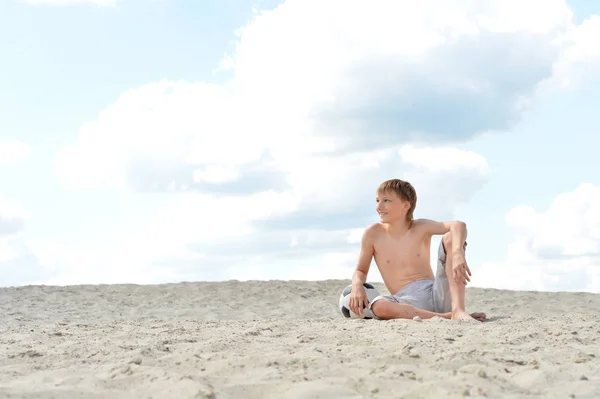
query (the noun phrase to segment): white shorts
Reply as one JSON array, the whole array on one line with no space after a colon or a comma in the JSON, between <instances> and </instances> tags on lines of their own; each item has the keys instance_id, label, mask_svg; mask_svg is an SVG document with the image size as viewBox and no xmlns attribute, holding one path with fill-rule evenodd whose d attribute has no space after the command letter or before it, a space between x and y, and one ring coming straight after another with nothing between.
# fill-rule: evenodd
<instances>
[{"instance_id":1,"label":"white shorts","mask_svg":"<svg viewBox=\"0 0 600 399\"><path fill-rule=\"evenodd\" d=\"M452 305L448 279L446 272L446 252L442 241L440 244L437 259L437 269L435 279L419 280L412 282L401 288L398 292L393 295L383 295L375 297L369 304L369 310L375 302L383 299L398 303L402 303L410 305L420 309L438 313L446 313L451 311ZM372 312L376 319L379 318Z\"/></svg>"}]
</instances>

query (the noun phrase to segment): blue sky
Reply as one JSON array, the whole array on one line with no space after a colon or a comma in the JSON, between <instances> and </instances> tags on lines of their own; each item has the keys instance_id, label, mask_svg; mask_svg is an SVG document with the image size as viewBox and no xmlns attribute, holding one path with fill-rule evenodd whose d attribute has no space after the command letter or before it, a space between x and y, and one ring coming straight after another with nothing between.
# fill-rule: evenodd
<instances>
[{"instance_id":1,"label":"blue sky","mask_svg":"<svg viewBox=\"0 0 600 399\"><path fill-rule=\"evenodd\" d=\"M600 240L597 191L577 191L585 183L600 191L597 126L600 48L590 35L600 32L600 6L584 0L540 2L540 9L511 8L510 3L490 2L489 8L469 9L457 2L454 10L472 24L480 13L495 22L475 34L462 28L470 24L444 16L461 40L435 46L428 35L446 31L431 27L441 18L433 3L409 10L385 1L363 13L353 3L338 9L337 2L121 0L114 6L97 6L93 0L64 5L6 1L0 7L0 53L7 62L0 63L0 146L14 139L29 145L29 154L19 161L0 163L0 196L11 203L0 209L0 224L23 219L23 229L0 236L0 285L130 282L265 278L350 278L358 250L355 234L375 217L372 192L383 177L413 178L421 195L416 214L420 217L463 219L469 226L469 258L476 285L515 289L600 291ZM568 192L578 206L545 214L557 197ZM437 148L446 161L441 169L426 166L436 162L424 148ZM394 17L413 12L424 18L396 23ZM575 38L573 43L552 47L559 34ZM233 56L230 69L217 69L226 55ZM539 215L517 213L520 205L531 206ZM363 165L365 159L379 159L376 168ZM514 111L523 97L529 104L522 110ZM81 145L83 136L93 138L92 146ZM253 9L268 11L254 20ZM565 18L569 8L574 13L570 25ZM555 258L544 256L550 245Z\"/></svg>"}]
</instances>

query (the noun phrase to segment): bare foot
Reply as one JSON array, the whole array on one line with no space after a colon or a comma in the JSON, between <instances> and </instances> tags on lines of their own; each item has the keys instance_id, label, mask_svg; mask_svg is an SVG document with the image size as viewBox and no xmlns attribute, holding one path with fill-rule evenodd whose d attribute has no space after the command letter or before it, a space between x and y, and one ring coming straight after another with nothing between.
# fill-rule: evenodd
<instances>
[{"instance_id":1,"label":"bare foot","mask_svg":"<svg viewBox=\"0 0 600 399\"><path fill-rule=\"evenodd\" d=\"M482 312L475 312L470 314L470 315L463 311L461 311L452 314L452 320L476 320L482 322L486 319L486 314Z\"/></svg>"}]
</instances>

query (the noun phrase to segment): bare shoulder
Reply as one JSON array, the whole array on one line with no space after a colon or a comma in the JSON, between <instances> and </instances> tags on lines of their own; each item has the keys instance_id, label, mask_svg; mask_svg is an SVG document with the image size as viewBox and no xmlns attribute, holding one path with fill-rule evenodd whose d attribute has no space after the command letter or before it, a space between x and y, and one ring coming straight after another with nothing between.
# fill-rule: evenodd
<instances>
[{"instance_id":1,"label":"bare shoulder","mask_svg":"<svg viewBox=\"0 0 600 399\"><path fill-rule=\"evenodd\" d=\"M419 218L421 219L414 219L412 224L412 228L417 229L425 229L429 228L433 225L438 223L440 223L436 221L431 219Z\"/></svg>"},{"instance_id":2,"label":"bare shoulder","mask_svg":"<svg viewBox=\"0 0 600 399\"><path fill-rule=\"evenodd\" d=\"M363 247L373 247L373 246L377 240L385 231L383 225L379 223L374 223L369 225L364 229L361 240Z\"/></svg>"},{"instance_id":3,"label":"bare shoulder","mask_svg":"<svg viewBox=\"0 0 600 399\"><path fill-rule=\"evenodd\" d=\"M414 219L412 228L416 231L428 235L442 235L450 231L453 225L458 223L463 224L465 223L458 221L437 221L429 219Z\"/></svg>"},{"instance_id":4,"label":"bare shoulder","mask_svg":"<svg viewBox=\"0 0 600 399\"><path fill-rule=\"evenodd\" d=\"M374 239L375 238L385 231L383 225L380 223L372 223L365 228L363 235L364 238Z\"/></svg>"}]
</instances>

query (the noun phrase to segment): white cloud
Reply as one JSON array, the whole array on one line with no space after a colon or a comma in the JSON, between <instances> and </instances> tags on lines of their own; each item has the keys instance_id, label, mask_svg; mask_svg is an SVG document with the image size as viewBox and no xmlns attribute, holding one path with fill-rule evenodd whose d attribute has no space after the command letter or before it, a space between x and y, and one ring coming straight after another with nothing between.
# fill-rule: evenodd
<instances>
[{"instance_id":1,"label":"white cloud","mask_svg":"<svg viewBox=\"0 0 600 399\"><path fill-rule=\"evenodd\" d=\"M589 184L582 184L573 191L558 195L545 213L538 211L529 206L518 206L510 210L506 216L506 221L513 231L514 239L509 246L507 260L503 263L486 263L478 273L477 285L481 286L512 289L581 291L600 292L600 187Z\"/></svg>"},{"instance_id":2,"label":"white cloud","mask_svg":"<svg viewBox=\"0 0 600 399\"><path fill-rule=\"evenodd\" d=\"M336 138L340 146L347 140L346 147L376 146L409 138L429 139L439 141L465 138L486 130L508 128L518 118L521 104L534 90L537 83L550 76L552 64L558 59L562 48L557 41L571 26L571 12L564 1L535 1L524 7L515 1L466 2L462 1L432 1L414 2L380 1L367 7L359 1L295 1L291 0L273 11L263 13L241 31L239 42L233 55L235 84L256 98L258 92L269 109L292 106L305 112L314 128L321 129L321 134Z\"/></svg>"},{"instance_id":3,"label":"white cloud","mask_svg":"<svg viewBox=\"0 0 600 399\"><path fill-rule=\"evenodd\" d=\"M0 198L0 286L22 285L36 282L39 283L45 281L49 276L48 272L40 263L35 253L31 248L24 235L25 224L31 218L31 214L21 206L13 201L5 198Z\"/></svg>"},{"instance_id":4,"label":"white cloud","mask_svg":"<svg viewBox=\"0 0 600 399\"><path fill-rule=\"evenodd\" d=\"M82 5L105 6L116 6L117 0L19 0L24 3L35 5L40 5L63 6Z\"/></svg>"},{"instance_id":5,"label":"white cloud","mask_svg":"<svg viewBox=\"0 0 600 399\"><path fill-rule=\"evenodd\" d=\"M186 280L259 279L294 279L349 278L358 253L357 237L365 226L375 220L375 189L380 182L392 176L405 176L415 185L420 195L416 215L438 218L452 218L455 206L468 200L486 182L487 166L485 159L474 153L443 147L433 148L407 145L389 149L329 157L315 157L303 167L289 169L288 189L281 191L271 190L245 195L216 195L209 193L192 192L176 196L170 204L138 229L122 234L119 247L103 249L98 258L90 248L88 260L83 254L78 262L67 262L53 283L92 282L128 282L149 283ZM449 188L461 186L460 195L448 195ZM438 158L449 162L431 167ZM379 279L374 267L369 279Z\"/></svg>"},{"instance_id":6,"label":"white cloud","mask_svg":"<svg viewBox=\"0 0 600 399\"><path fill-rule=\"evenodd\" d=\"M558 62L555 63L553 75L543 87L552 89L564 89L575 88L586 82L598 79L598 71L600 64L600 43L597 39L600 35L600 15L593 15L569 32L563 39L566 46L563 55Z\"/></svg>"},{"instance_id":7,"label":"white cloud","mask_svg":"<svg viewBox=\"0 0 600 399\"><path fill-rule=\"evenodd\" d=\"M254 278L307 276L340 276L353 268L358 244L348 239L372 220L374 190L382 180L397 176L414 182L420 197L415 216L452 219L455 205L467 202L486 181L487 163L480 155L447 147L453 142L463 141L483 132L508 129L517 121L541 83L552 77L573 33L572 13L563 0L530 1L525 6L515 1L425 1L417 2L379 1L367 7L359 1L290 0L272 11L258 13L250 24L240 30L234 53L227 55L219 67L232 78L224 85L165 80L129 90L82 128L77 142L59 152L55 169L65 186L126 189L138 192L187 192L147 226L131 233L107 258L80 270L64 269L71 280L87 278L124 280Z\"/></svg>"},{"instance_id":8,"label":"white cloud","mask_svg":"<svg viewBox=\"0 0 600 399\"><path fill-rule=\"evenodd\" d=\"M19 233L23 230L25 222L30 216L29 212L13 201L5 198L0 197L0 237Z\"/></svg>"},{"instance_id":9,"label":"white cloud","mask_svg":"<svg viewBox=\"0 0 600 399\"><path fill-rule=\"evenodd\" d=\"M0 139L0 166L4 166L9 165L20 163L30 155L30 149L29 145L21 141L16 140L12 140Z\"/></svg>"},{"instance_id":10,"label":"white cloud","mask_svg":"<svg viewBox=\"0 0 600 399\"><path fill-rule=\"evenodd\" d=\"M26 223L31 216L29 212L13 200L0 196L0 285L23 284L26 279L26 275L30 275L35 272L37 265L35 257L27 248L23 235L23 231ZM20 141L14 140L0 140L0 166L13 165L22 161L29 155L30 149L28 145Z\"/></svg>"},{"instance_id":11,"label":"white cloud","mask_svg":"<svg viewBox=\"0 0 600 399\"><path fill-rule=\"evenodd\" d=\"M147 223L129 231L120 231L109 241L120 243L116 246L91 244L74 248L49 242L20 242L19 256L27 255L32 264L17 275L8 275L8 267L3 272L2 285L18 283L74 284L89 283L156 283L168 281L240 279L297 279L348 278L355 266L359 238L363 228L375 219L375 189L384 178L399 175L409 178L421 193L432 193L430 198L418 199L417 214L449 219L456 205L467 200L486 182L487 166L485 159L476 154L447 147L433 148L407 145L384 150L314 160L306 167L292 170L289 190L279 192L274 190L239 196L194 192L174 196L170 204L148 219ZM462 186L463 197L448 197L443 189ZM460 160L431 168L430 160L455 158ZM373 267L369 280L381 280L378 271ZM439 194L444 194L444 201L439 201Z\"/></svg>"},{"instance_id":12,"label":"white cloud","mask_svg":"<svg viewBox=\"0 0 600 399\"><path fill-rule=\"evenodd\" d=\"M478 133L509 128L519 118L520 112L540 82L548 79L563 50L562 37L572 30L570 10L562 0L534 1L526 7L511 1L468 2L460 1L436 1L414 2L380 1L366 8L358 1L336 1L290 0L274 10L257 14L253 21L240 30L235 52L225 58L232 60L231 80L225 85L162 81L127 91L95 120L82 127L78 142L61 152L56 165L64 183L74 186L115 186L141 191L176 191L194 189L225 192L246 192L258 184L265 188L286 186L285 174L294 164L305 163L315 153L344 153L389 147L414 141L439 144L469 138Z\"/></svg>"}]
</instances>

